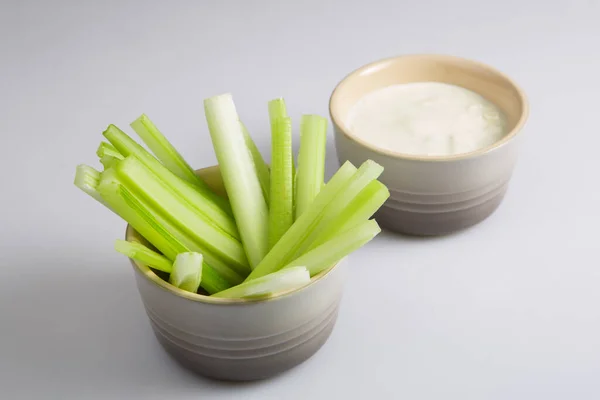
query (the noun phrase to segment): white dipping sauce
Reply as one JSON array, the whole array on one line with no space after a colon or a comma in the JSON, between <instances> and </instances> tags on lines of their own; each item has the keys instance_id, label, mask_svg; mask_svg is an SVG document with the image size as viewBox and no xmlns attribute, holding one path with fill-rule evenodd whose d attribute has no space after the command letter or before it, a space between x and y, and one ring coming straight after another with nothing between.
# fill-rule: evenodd
<instances>
[{"instance_id":1,"label":"white dipping sauce","mask_svg":"<svg viewBox=\"0 0 600 400\"><path fill-rule=\"evenodd\" d=\"M406 154L440 156L470 152L493 144L505 135L507 126L506 118L500 109L477 93L458 86L435 82L419 82L394 85L377 90L364 96L350 110L347 121L348 127L354 136L377 147Z\"/></svg>"}]
</instances>

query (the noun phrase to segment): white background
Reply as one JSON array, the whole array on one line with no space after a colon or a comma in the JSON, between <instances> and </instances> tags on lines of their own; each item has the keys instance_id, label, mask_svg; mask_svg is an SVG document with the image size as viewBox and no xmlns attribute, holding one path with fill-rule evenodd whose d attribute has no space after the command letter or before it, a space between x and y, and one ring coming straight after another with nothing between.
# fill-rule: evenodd
<instances>
[{"instance_id":1,"label":"white background","mask_svg":"<svg viewBox=\"0 0 600 400\"><path fill-rule=\"evenodd\" d=\"M326 399L351 398L400 399L600 399L600 275L599 251L600 41L600 5L598 1L475 1L191 1L155 2L110 1L1 1L0 11L0 399ZM203 98L232 91L239 111L263 151L269 154L267 100L283 95L296 124L301 113L327 114L328 95L346 73L376 59L407 53L445 53L471 58L493 65L515 79L530 97L531 116L523 137L519 163L505 201L492 217L472 229L447 237L423 240L385 233L352 256L351 273L338 323L328 343L308 362L271 380L246 384L224 384L197 377L176 365L158 345L147 322L127 259L113 251L113 241L123 236L125 224L71 184L77 163L97 165L95 150L109 122L130 131L128 124L145 111L196 168L215 163L202 107ZM329 174L337 164L332 145L328 152Z\"/></svg>"}]
</instances>

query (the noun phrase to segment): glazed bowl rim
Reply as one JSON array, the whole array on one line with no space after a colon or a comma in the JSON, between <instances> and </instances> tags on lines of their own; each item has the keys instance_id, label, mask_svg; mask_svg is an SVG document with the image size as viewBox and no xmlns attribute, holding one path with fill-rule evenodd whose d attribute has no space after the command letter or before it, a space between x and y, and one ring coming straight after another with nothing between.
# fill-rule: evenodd
<instances>
[{"instance_id":1,"label":"glazed bowl rim","mask_svg":"<svg viewBox=\"0 0 600 400\"><path fill-rule=\"evenodd\" d=\"M485 155L502 147L515 138L527 122L529 114L529 106L527 97L524 92L510 77L491 66L475 60L449 55L438 54L409 54L380 59L364 65L354 70L341 79L335 87L330 96L329 103L329 113L334 126L338 128L344 136L358 145L375 153L398 159L426 162L438 162L464 160ZM501 139L488 146L469 152L450 155L436 155L432 156L409 154L378 147L353 135L345 125L342 117L337 109L339 100L339 92L347 85L351 84L353 80L362 74L372 69L381 69L393 63L406 60L423 61L457 61L461 63L479 67L505 80L513 89L517 93L522 106L519 118L514 127Z\"/></svg>"}]
</instances>

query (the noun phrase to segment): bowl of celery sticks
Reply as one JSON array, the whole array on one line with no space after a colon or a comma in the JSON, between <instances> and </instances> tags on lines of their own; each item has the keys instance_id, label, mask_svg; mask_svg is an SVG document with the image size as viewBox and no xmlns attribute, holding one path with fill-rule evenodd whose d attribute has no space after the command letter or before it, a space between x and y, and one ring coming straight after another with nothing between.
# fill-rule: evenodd
<instances>
[{"instance_id":1,"label":"bowl of celery sticks","mask_svg":"<svg viewBox=\"0 0 600 400\"><path fill-rule=\"evenodd\" d=\"M271 134L271 161L267 163L238 114L230 93L204 99L205 118L218 165L194 170L147 115L142 115L129 125L146 147L114 125L109 125L97 150L101 169L82 164L76 167L75 185L127 223L125 240L116 240L114 249L131 259L138 289L151 325L160 344L181 364L205 376L225 380L252 380L266 378L291 368L309 358L325 343L335 324L344 284L346 258L375 237L381 231L373 216L389 196L389 191L378 179L384 168L369 159L358 167L346 162L325 182L327 119L317 115L302 115L299 122L300 144L297 158L292 151L292 122L282 98L269 101L266 108Z\"/></svg>"}]
</instances>

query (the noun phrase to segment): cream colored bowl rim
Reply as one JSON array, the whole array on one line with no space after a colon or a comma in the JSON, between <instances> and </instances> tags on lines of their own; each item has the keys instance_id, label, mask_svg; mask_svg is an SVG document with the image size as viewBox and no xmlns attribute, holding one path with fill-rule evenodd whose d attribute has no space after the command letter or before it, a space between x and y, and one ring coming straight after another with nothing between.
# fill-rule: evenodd
<instances>
[{"instance_id":1,"label":"cream colored bowl rim","mask_svg":"<svg viewBox=\"0 0 600 400\"><path fill-rule=\"evenodd\" d=\"M162 279L147 266L131 259L130 260L134 268L152 283L176 296L189 300L201 303L217 305L238 305L255 303L262 303L274 301L300 293L306 290L311 286L315 284L326 276L345 260L343 259L311 278L309 283L301 287L280 292L275 295L264 298L250 299L236 299L218 298L185 291L170 284ZM132 236L134 229L128 224L126 228L125 239L128 240Z\"/></svg>"},{"instance_id":2,"label":"cream colored bowl rim","mask_svg":"<svg viewBox=\"0 0 600 400\"><path fill-rule=\"evenodd\" d=\"M521 130L527 121L529 114L529 106L527 98L523 90L510 78L505 74L494 68L481 62L456 56L440 54L409 54L398 56L390 57L378 60L362 66L347 74L335 87L330 97L329 104L329 112L333 122L347 138L376 153L396 158L419 161L446 161L461 160L475 157L483 155L501 147L514 138ZM342 122L342 117L333 110L336 104L338 91L362 73L370 69L384 66L386 64L401 60L409 60L407 59L418 60L459 61L463 63L478 66L506 80L515 90L518 94L522 105L522 113L514 128L500 140L489 146L470 152L445 156L428 156L408 154L380 148L373 145L351 134Z\"/></svg>"}]
</instances>

